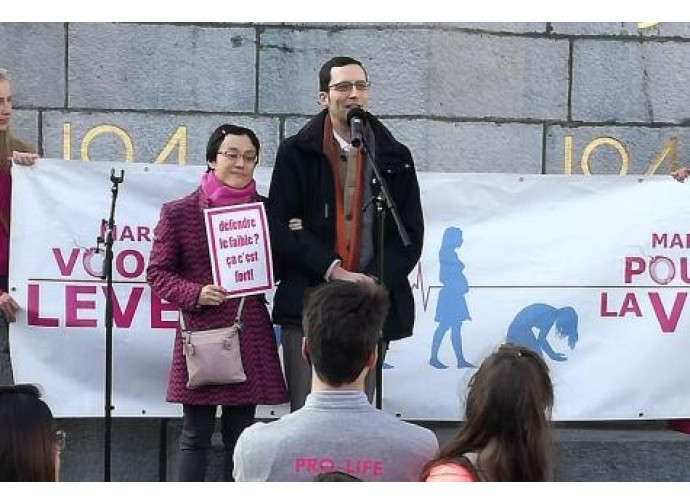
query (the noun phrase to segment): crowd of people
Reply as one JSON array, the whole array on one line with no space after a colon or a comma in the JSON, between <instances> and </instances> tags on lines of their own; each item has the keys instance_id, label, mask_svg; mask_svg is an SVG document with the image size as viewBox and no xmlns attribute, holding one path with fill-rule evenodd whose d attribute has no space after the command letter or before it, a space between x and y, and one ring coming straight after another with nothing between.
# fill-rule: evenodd
<instances>
[{"instance_id":1,"label":"crowd of people","mask_svg":"<svg viewBox=\"0 0 690 504\"><path fill-rule=\"evenodd\" d=\"M554 396L548 368L540 354L520 344L505 343L477 366L466 392L464 418L454 438L440 448L435 433L372 407L375 376L390 343L412 335L415 309L408 277L421 255L425 227L413 155L375 116L367 112L370 80L362 63L350 57L332 57L319 71L318 101L322 108L298 133L284 140L279 147L267 198L257 193L254 174L261 152L259 137L249 128L226 123L213 130L206 147L206 172L190 195L162 205L147 269L147 281L155 294L179 306L180 320L174 341L166 400L182 404L183 422L179 445L178 481L204 481L218 407L224 454L223 475L229 481L547 481L554 478L550 417ZM230 297L223 286L214 284L203 218L204 209L254 202L265 203L278 284L270 316L264 294ZM57 481L64 438L36 387L29 385L0 385L0 481ZM9 368L7 327L20 307L8 292L11 168L34 164L35 150L9 133L12 97L8 72L0 70L0 340L3 368ZM200 331L228 326L234 319L241 320L240 347L246 381L189 387L183 330ZM449 257L440 256L445 275L430 363L442 369L437 355L445 333L450 330L458 367L476 367L463 358L460 325L470 317L464 298L468 285L454 251L462 242L462 230L454 228L444 237ZM392 217L379 229L374 205L367 204L378 195L384 183L411 243L405 244ZM290 401L291 412L273 423L254 423L258 404L279 404ZM273 323L282 325L283 373L273 331ZM353 109L362 109L363 129L355 133L349 120ZM690 172L682 168L675 176L682 181ZM376 165L384 167L378 180Z\"/></svg>"}]
</instances>

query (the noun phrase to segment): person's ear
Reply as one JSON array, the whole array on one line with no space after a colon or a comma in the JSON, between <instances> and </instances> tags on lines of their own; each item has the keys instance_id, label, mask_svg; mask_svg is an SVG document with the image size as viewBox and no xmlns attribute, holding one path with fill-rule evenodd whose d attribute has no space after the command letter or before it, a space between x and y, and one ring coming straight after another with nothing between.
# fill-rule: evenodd
<instances>
[{"instance_id":1,"label":"person's ear","mask_svg":"<svg viewBox=\"0 0 690 504\"><path fill-rule=\"evenodd\" d=\"M371 354L367 360L365 364L365 366L371 370L375 369L378 359L378 345L376 345L373 350Z\"/></svg>"},{"instance_id":2,"label":"person's ear","mask_svg":"<svg viewBox=\"0 0 690 504\"><path fill-rule=\"evenodd\" d=\"M307 344L307 340L305 336L302 339L302 356L311 367L311 361Z\"/></svg>"},{"instance_id":3,"label":"person's ear","mask_svg":"<svg viewBox=\"0 0 690 504\"><path fill-rule=\"evenodd\" d=\"M323 91L318 93L317 101L320 106L324 108L327 108L329 104L328 93Z\"/></svg>"}]
</instances>

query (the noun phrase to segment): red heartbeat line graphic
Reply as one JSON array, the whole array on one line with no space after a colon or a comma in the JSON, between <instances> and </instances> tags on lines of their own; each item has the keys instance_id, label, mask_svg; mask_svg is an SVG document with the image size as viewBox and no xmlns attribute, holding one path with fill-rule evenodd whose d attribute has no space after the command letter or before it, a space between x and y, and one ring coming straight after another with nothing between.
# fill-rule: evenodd
<instances>
[{"instance_id":1,"label":"red heartbeat line graphic","mask_svg":"<svg viewBox=\"0 0 690 504\"><path fill-rule=\"evenodd\" d=\"M415 281L411 282L411 288L414 290L420 290L422 301L422 306L425 313L427 310L431 289L439 289L443 286L439 285L431 285L425 288L425 284L423 271L421 262L417 262L416 275Z\"/></svg>"}]
</instances>

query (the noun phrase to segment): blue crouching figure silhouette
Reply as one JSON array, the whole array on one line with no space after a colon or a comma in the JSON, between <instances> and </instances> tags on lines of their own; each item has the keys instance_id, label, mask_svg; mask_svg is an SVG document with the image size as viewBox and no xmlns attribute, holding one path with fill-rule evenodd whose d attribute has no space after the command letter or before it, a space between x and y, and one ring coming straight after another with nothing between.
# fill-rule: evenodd
<instances>
[{"instance_id":1,"label":"blue crouching figure silhouette","mask_svg":"<svg viewBox=\"0 0 690 504\"><path fill-rule=\"evenodd\" d=\"M448 367L439 360L438 353L446 332L451 331L451 342L455 355L458 368L476 367L464 359L462 348L461 328L463 321L470 320L468 308L464 295L469 291L467 279L463 273L464 265L457 255L456 250L463 244L462 231L459 227L450 227L445 230L439 254L440 271L439 278L442 285L437 302L435 320L439 324L434 332L429 365L439 369L444 369Z\"/></svg>"},{"instance_id":2,"label":"blue crouching figure silhouette","mask_svg":"<svg viewBox=\"0 0 690 504\"><path fill-rule=\"evenodd\" d=\"M566 354L555 352L548 341L547 337L555 323L556 336L567 339L568 346L573 350L578 340L578 316L574 309L568 306L559 309L544 303L536 303L523 308L515 317L508 329L507 342L525 346L542 355L546 354L551 359L558 362L567 360Z\"/></svg>"}]
</instances>

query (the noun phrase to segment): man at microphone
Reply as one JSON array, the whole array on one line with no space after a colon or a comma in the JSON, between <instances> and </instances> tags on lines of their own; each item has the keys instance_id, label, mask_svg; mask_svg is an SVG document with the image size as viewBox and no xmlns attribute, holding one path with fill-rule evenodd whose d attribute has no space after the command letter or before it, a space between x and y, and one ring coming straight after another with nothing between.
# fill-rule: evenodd
<instances>
[{"instance_id":1,"label":"man at microphone","mask_svg":"<svg viewBox=\"0 0 690 504\"><path fill-rule=\"evenodd\" d=\"M282 325L283 356L293 412L303 405L311 384L311 367L302 357L302 308L309 290L323 282L334 280L371 283L381 280L389 291L390 307L383 329L384 353L390 341L411 336L414 322L414 302L407 277L421 256L424 228L419 189L413 159L409 149L394 138L390 131L375 117L367 111L370 82L362 63L352 58L340 56L328 60L320 69L318 100L323 109L296 134L284 140L279 147L269 191L268 216L279 282L274 298L273 317L275 323ZM412 244L404 246L392 217L386 217L384 233L384 251L378 250L376 208L371 199L378 195L379 187L374 181L372 161L363 150L366 146L386 183ZM370 372L365 385L368 398L372 400L375 384L375 374ZM378 254L384 253L384 273L378 272Z\"/></svg>"}]
</instances>

